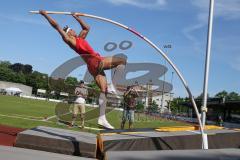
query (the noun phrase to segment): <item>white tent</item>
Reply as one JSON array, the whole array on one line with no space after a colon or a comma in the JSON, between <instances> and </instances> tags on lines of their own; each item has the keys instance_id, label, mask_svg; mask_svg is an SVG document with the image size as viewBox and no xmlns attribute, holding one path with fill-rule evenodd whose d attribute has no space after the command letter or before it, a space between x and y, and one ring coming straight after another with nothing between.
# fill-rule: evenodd
<instances>
[{"instance_id":1,"label":"white tent","mask_svg":"<svg viewBox=\"0 0 240 160\"><path fill-rule=\"evenodd\" d=\"M18 88L13 87L10 87L5 89L7 91L5 92L12 93L22 93L22 90Z\"/></svg>"}]
</instances>

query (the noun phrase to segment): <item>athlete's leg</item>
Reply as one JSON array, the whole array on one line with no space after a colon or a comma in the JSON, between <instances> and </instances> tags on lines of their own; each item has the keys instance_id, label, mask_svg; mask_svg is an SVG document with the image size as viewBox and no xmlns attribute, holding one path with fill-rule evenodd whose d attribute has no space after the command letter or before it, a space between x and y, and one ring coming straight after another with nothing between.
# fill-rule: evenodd
<instances>
[{"instance_id":1,"label":"athlete's leg","mask_svg":"<svg viewBox=\"0 0 240 160\"><path fill-rule=\"evenodd\" d=\"M101 91L99 98L99 104L100 110L99 115L98 124L110 129L114 129L113 128L108 122L106 119L105 113L107 101L106 95L107 91L107 82L106 77L104 73L105 72L101 72L101 74L96 75L94 78Z\"/></svg>"},{"instance_id":2,"label":"athlete's leg","mask_svg":"<svg viewBox=\"0 0 240 160\"><path fill-rule=\"evenodd\" d=\"M105 93L106 95L107 91L107 81L105 73L102 71L102 72L98 74L95 76L94 77L94 78L96 82L96 83L100 89L102 93Z\"/></svg>"},{"instance_id":3,"label":"athlete's leg","mask_svg":"<svg viewBox=\"0 0 240 160\"><path fill-rule=\"evenodd\" d=\"M101 91L99 98L99 101L100 113L99 117L101 117L105 116L105 112L107 100L106 98L107 90L107 82L105 74L103 73L104 74L99 74L96 76L95 76L94 80L95 78L96 83L100 89Z\"/></svg>"},{"instance_id":4,"label":"athlete's leg","mask_svg":"<svg viewBox=\"0 0 240 160\"><path fill-rule=\"evenodd\" d=\"M104 58L101 63L101 68L104 70L111 69L117 67L119 65L126 65L126 59L121 57L116 57L118 56L114 57L116 56L113 56L109 57L104 57Z\"/></svg>"},{"instance_id":5,"label":"athlete's leg","mask_svg":"<svg viewBox=\"0 0 240 160\"><path fill-rule=\"evenodd\" d=\"M110 87L113 93L118 94L114 86L116 86L119 79L120 80L123 76L124 72L126 63L126 59L121 57L113 56L111 57L104 57L104 58L101 63L100 66L103 70L109 69L116 68L114 71L113 75L112 76L112 85Z\"/></svg>"}]
</instances>

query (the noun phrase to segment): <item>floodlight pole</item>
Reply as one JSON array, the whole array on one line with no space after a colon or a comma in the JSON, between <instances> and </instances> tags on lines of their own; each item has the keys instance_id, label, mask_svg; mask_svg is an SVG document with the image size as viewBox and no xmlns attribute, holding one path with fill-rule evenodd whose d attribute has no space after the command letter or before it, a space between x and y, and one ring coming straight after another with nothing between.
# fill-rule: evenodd
<instances>
[{"instance_id":1,"label":"floodlight pole","mask_svg":"<svg viewBox=\"0 0 240 160\"><path fill-rule=\"evenodd\" d=\"M164 73L163 82L162 92L161 107L160 113L162 114L164 111L164 102L165 96L164 98L165 94L165 81L166 73ZM171 44L167 44L162 47L165 49L166 49L166 52L164 53L168 54L169 53L168 51L167 53L167 49L171 49L172 47L172 45ZM167 64L166 63L166 59L164 62L165 68Z\"/></svg>"}]
</instances>

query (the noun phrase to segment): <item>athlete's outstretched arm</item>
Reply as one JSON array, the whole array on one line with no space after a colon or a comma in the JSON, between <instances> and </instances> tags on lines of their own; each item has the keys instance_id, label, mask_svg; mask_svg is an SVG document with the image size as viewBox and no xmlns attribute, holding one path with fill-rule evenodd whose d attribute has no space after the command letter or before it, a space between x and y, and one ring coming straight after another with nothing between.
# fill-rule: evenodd
<instances>
[{"instance_id":1,"label":"athlete's outstretched arm","mask_svg":"<svg viewBox=\"0 0 240 160\"><path fill-rule=\"evenodd\" d=\"M45 17L54 29L56 29L62 37L65 42L68 43L69 43L69 37L58 24L56 21L49 16L48 15L46 12L47 11L41 10L38 12Z\"/></svg>"},{"instance_id":2,"label":"athlete's outstretched arm","mask_svg":"<svg viewBox=\"0 0 240 160\"><path fill-rule=\"evenodd\" d=\"M84 39L85 39L90 29L90 25L89 27L83 20L78 17L82 15L78 13L73 13L72 16L78 21L82 28L82 31L80 32L79 37L83 38Z\"/></svg>"}]
</instances>

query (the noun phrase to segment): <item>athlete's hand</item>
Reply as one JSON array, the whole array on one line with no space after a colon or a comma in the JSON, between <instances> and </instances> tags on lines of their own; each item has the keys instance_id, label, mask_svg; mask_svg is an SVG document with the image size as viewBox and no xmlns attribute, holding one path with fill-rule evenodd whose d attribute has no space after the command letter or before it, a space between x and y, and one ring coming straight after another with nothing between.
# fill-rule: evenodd
<instances>
[{"instance_id":1,"label":"athlete's hand","mask_svg":"<svg viewBox=\"0 0 240 160\"><path fill-rule=\"evenodd\" d=\"M39 13L42 15L46 15L48 13L44 10L39 10Z\"/></svg>"}]
</instances>

